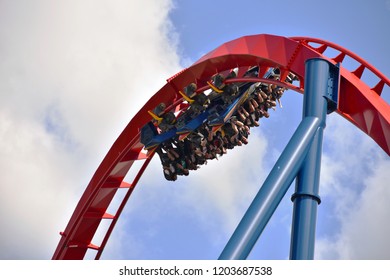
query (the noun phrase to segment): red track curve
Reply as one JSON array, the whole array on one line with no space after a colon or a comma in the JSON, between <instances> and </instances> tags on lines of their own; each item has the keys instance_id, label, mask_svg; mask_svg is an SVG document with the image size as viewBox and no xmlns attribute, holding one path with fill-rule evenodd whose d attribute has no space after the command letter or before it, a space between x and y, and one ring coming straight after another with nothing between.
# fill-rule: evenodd
<instances>
[{"instance_id":1,"label":"red track curve","mask_svg":"<svg viewBox=\"0 0 390 280\"><path fill-rule=\"evenodd\" d=\"M114 143L95 173L80 200L64 232L61 232L61 238L52 259L83 259L88 249L92 249L97 251L95 259L99 259L114 227L126 203L152 157L142 153L143 146L140 142L140 129L151 120L148 110L153 110L159 103L172 104L171 108L178 112L183 97L177 92L192 82L196 82L199 88L206 89L208 81L212 75L232 68L239 67L239 71L237 81L248 80L262 80L259 78L242 78L248 66L260 65L259 77L263 76L268 67L279 67L281 70L282 82L290 71L297 75L300 80L299 88L285 83L282 85L296 91L302 93L304 88L304 69L306 59L321 57L333 62L342 62L347 55L361 66L351 72L340 66L341 75L339 105L337 113L344 117L372 138L386 153L390 156L390 107L380 95L384 86L390 86L390 80L371 65L353 53L335 44L323 40L303 37L297 37L289 38L264 34L242 37L224 44L204 56L192 65L170 78L167 82L141 109L129 123ZM127 192L115 214L108 214L107 210L119 188L128 188ZM103 219L108 219L110 224L100 245L90 244L100 224ZM136 160L145 160L133 181L129 184L122 181ZM364 69L370 70L378 79L377 85L371 87L360 79ZM323 54L327 47L336 50L340 54L333 58L327 58Z\"/></svg>"}]
</instances>

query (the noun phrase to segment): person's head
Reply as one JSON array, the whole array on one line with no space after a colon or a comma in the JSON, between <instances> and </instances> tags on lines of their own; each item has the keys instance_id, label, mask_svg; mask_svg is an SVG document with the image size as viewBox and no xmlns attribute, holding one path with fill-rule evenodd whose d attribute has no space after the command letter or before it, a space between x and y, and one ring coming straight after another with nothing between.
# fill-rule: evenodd
<instances>
[{"instance_id":1,"label":"person's head","mask_svg":"<svg viewBox=\"0 0 390 280\"><path fill-rule=\"evenodd\" d=\"M184 88L184 92L187 96L191 98L196 94L197 86L195 83L192 83L190 84Z\"/></svg>"},{"instance_id":2,"label":"person's head","mask_svg":"<svg viewBox=\"0 0 390 280\"><path fill-rule=\"evenodd\" d=\"M160 117L164 112L166 108L166 107L165 103L159 103L161 104L157 105L154 111L156 115Z\"/></svg>"},{"instance_id":3,"label":"person's head","mask_svg":"<svg viewBox=\"0 0 390 280\"><path fill-rule=\"evenodd\" d=\"M225 79L223 75L222 74L218 74L214 76L213 81L214 79L214 84L217 88L221 88L223 85L223 83Z\"/></svg>"}]
</instances>

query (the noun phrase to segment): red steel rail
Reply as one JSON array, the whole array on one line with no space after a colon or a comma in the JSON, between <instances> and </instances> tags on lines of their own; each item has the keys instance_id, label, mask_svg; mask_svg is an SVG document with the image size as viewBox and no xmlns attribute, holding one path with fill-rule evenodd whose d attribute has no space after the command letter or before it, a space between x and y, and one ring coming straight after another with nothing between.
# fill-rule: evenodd
<instances>
[{"instance_id":1,"label":"red steel rail","mask_svg":"<svg viewBox=\"0 0 390 280\"><path fill-rule=\"evenodd\" d=\"M143 151L143 146L140 142L140 129L152 119L147 110L153 110L159 103L172 104L171 108L176 111L180 110L180 105L183 101L179 91L190 83L195 82L199 88L206 89L211 76L219 72L239 67L237 81L254 81L258 78L247 78L242 76L249 66L260 66L259 82L269 67L278 67L281 71L281 82L291 72L299 77L300 83L298 87L287 84L283 85L302 94L304 87L304 66L307 59L321 57L333 62L342 62L345 56L349 56L361 65L354 71L350 72L341 66L340 96L337 113L344 117L374 140L386 153L390 155L390 107L380 95L384 86L390 86L389 79L364 60L351 52L335 44L323 40L303 37L288 38L274 35L262 34L242 37L224 44L204 56L194 64L168 79L166 84L147 102L128 124L112 146L96 171L76 207L65 230L61 233L61 237L52 259L83 259L89 249L97 251L95 259L99 259L119 217L132 192L150 161L153 155L146 155ZM103 219L107 219L111 222L105 233L102 243L97 245L91 243L93 238ZM115 213L106 213L119 188L128 188L127 193L122 199L119 207ZM145 161L132 182L128 183L122 182L135 161L140 160ZM360 79L366 67L380 80L376 86L370 87ZM328 47L341 52L334 58L327 58L323 54ZM320 44L315 48L311 43Z\"/></svg>"}]
</instances>

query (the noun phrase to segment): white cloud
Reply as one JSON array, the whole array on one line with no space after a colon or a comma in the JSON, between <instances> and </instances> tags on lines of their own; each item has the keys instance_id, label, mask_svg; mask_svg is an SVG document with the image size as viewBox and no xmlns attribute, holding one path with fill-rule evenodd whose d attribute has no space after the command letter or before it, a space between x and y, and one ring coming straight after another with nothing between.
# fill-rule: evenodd
<instances>
[{"instance_id":1,"label":"white cloud","mask_svg":"<svg viewBox=\"0 0 390 280\"><path fill-rule=\"evenodd\" d=\"M250 135L248 145L235 148L229 151L218 160L209 161L207 165L200 168L186 183L190 185L185 194L185 199L186 204L193 208L205 224L209 225L216 222L218 225L218 231L222 232L232 232L253 199L261 185L266 175L264 169L264 158L268 144L266 139L258 135ZM209 211L213 211L212 216Z\"/></svg>"},{"instance_id":2,"label":"white cloud","mask_svg":"<svg viewBox=\"0 0 390 280\"><path fill-rule=\"evenodd\" d=\"M110 146L137 110L165 83L165 79L180 70L176 53L176 40L174 31L167 18L168 12L172 8L171 1L152 0L139 2L117 1L109 4L105 1L2 1L0 13L0 110L0 165L2 172L0 180L2 216L0 220L2 227L0 242L0 258L51 258L59 238L58 232L64 229L77 201L95 170Z\"/></svg>"},{"instance_id":3,"label":"white cloud","mask_svg":"<svg viewBox=\"0 0 390 280\"><path fill-rule=\"evenodd\" d=\"M390 208L387 202L390 198L389 175L390 162L388 156L372 140L345 121L338 118L330 118L329 124L326 130L329 154L325 154L322 169L320 191L324 202L319 206L329 220L328 227L335 227L326 234L318 236L316 246L316 258L323 259L390 259L390 244L387 239L390 233L390 224L388 220L388 215Z\"/></svg>"}]
</instances>

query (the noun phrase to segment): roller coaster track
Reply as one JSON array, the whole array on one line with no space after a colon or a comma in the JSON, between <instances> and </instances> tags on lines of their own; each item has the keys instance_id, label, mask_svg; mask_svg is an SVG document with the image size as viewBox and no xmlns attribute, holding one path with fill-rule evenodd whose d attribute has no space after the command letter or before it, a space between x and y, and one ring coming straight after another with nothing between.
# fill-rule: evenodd
<instances>
[{"instance_id":1,"label":"roller coaster track","mask_svg":"<svg viewBox=\"0 0 390 280\"><path fill-rule=\"evenodd\" d=\"M83 259L88 250L96 250L96 255L95 259L99 259L116 224L128 200L142 175L152 158L153 154L146 154L140 141L140 129L152 119L148 112L162 102L172 105L167 109L177 112L183 108L184 100L178 91L194 81L200 90L205 90L210 87L207 83L214 74L238 67L238 76L230 82L254 82L259 81L277 84L303 94L305 71L305 60L312 58L323 58L335 63L341 63L340 70L341 79L340 84L340 95L336 112L360 129L375 141L386 153L390 156L390 107L381 96L384 87L390 87L390 80L370 64L352 52L333 43L318 39L303 37L293 37L289 38L278 36L262 34L242 37L223 44L201 58L191 66L168 79L166 84L154 95L150 99L132 119L114 143L93 176L77 205L64 231L60 233L61 237L52 259ZM100 244L91 244L92 240L103 219L109 220L109 225ZM126 193L120 200L120 204L115 213L106 213L117 193L120 188L128 189ZM280 81L268 81L263 78L265 73L271 67L278 67L282 73ZM143 161L132 182L128 183L123 181L127 173L136 161ZM371 86L367 84L361 79L364 71L370 71L377 79L377 83ZM349 71L343 67L343 61L347 56L359 65L354 71ZM244 72L251 66L259 66L260 71L258 77L244 77ZM299 86L283 82L290 71L299 77ZM324 53L328 48L339 54L334 57L325 57Z\"/></svg>"}]
</instances>

